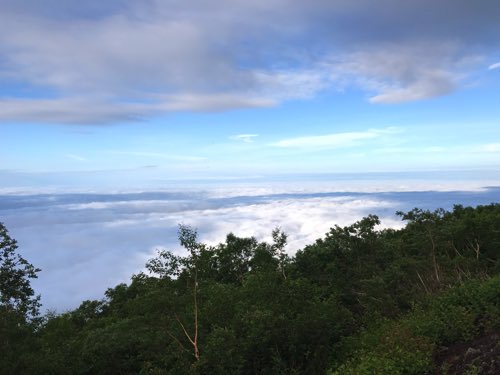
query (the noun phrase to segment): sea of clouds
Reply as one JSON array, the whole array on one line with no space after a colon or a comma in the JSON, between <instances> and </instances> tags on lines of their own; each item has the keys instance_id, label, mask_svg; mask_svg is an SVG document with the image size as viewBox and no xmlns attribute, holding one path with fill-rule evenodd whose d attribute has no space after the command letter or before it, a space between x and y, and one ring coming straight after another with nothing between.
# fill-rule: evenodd
<instances>
[{"instance_id":1,"label":"sea of clouds","mask_svg":"<svg viewBox=\"0 0 500 375\"><path fill-rule=\"evenodd\" d=\"M376 183L363 181L311 182L303 181L299 183L238 184L232 183L163 188L154 191L70 192L47 191L43 192L6 190L0 193L0 221L6 225L12 237L18 240L20 254L42 270L32 286L42 295L43 309L54 309L60 312L77 306L85 299L100 299L107 288L130 280L130 276L144 269L145 262L154 255L157 249L166 248L179 253L184 252L177 242L177 230L179 222L198 229L200 240L212 244L224 241L226 233L232 232L239 236L254 236L260 240L270 240L272 229L279 226L289 235L287 250L292 254L326 233L334 225L348 225L369 214L378 214L384 227L399 228L405 224L394 213L399 210L409 210L414 207L433 209L440 207L449 209L456 203L467 205L487 204L500 201L500 188L470 184L457 187L456 183L431 184L413 181Z\"/></svg>"}]
</instances>

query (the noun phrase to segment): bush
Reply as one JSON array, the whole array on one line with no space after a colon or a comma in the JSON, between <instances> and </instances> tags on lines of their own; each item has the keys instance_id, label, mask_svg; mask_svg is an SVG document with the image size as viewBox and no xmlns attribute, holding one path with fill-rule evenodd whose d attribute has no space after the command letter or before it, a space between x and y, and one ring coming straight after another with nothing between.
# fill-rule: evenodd
<instances>
[{"instance_id":1,"label":"bush","mask_svg":"<svg viewBox=\"0 0 500 375\"><path fill-rule=\"evenodd\" d=\"M450 290L441 296L431 301L425 306L421 306L397 321L383 323L366 331L350 342L345 344L358 349L352 350L345 363L329 373L333 375L356 374L424 374L432 370L433 364L432 360L435 349L443 345L448 345L455 342L469 340L480 334L500 327L500 277L496 277L484 282L474 281Z\"/></svg>"}]
</instances>

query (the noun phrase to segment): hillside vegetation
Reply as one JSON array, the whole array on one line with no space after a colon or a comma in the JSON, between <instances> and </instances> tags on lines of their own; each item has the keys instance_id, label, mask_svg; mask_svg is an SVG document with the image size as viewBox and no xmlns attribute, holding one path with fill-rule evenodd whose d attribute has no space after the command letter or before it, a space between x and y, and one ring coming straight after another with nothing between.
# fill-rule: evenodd
<instances>
[{"instance_id":1,"label":"hillside vegetation","mask_svg":"<svg viewBox=\"0 0 500 375\"><path fill-rule=\"evenodd\" d=\"M457 206L451 211L438 210L433 212L417 209L399 214L406 223L405 228L378 230L379 218L371 215L347 227L334 226L325 236L289 257L285 251L287 236L277 228L272 232L273 243L258 242L255 238L240 238L230 233L218 246L209 246L199 241L195 229L179 226L179 241L188 254L182 257L163 249L146 264L147 272L133 275L130 284L121 284L107 290L103 300L83 302L77 309L60 314L38 315L38 301L28 284L38 271L13 251L18 248L2 225L0 248L3 253L0 283L0 372L8 374L398 374L457 373L458 363L446 359L447 350L486 337L497 341L500 327L500 204L474 207ZM459 365L471 374L495 373L499 345L488 346L492 353L487 360L469 353L472 362Z\"/></svg>"}]
</instances>

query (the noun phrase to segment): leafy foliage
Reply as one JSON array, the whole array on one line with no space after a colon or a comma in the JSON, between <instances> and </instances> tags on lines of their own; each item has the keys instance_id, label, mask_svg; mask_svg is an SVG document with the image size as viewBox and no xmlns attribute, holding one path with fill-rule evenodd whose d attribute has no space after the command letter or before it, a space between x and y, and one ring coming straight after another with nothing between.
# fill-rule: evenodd
<instances>
[{"instance_id":1,"label":"leafy foliage","mask_svg":"<svg viewBox=\"0 0 500 375\"><path fill-rule=\"evenodd\" d=\"M26 351L33 332L33 325L38 315L39 300L30 285L30 278L36 278L36 273L40 271L32 265L20 255L16 251L18 247L16 241L12 239L4 225L0 222L0 354L0 373L14 373L22 370L26 364L17 354L20 351Z\"/></svg>"},{"instance_id":2,"label":"leafy foliage","mask_svg":"<svg viewBox=\"0 0 500 375\"><path fill-rule=\"evenodd\" d=\"M395 321L388 321L346 341L345 345L351 348L350 358L347 363L340 366L331 375L370 374L416 374L424 374L432 370L433 365L432 358L435 349L441 346L473 338L482 332L490 330L498 330L500 326L500 277L497 276L485 282L469 282L464 285L455 288L421 306L405 316Z\"/></svg>"},{"instance_id":3,"label":"leafy foliage","mask_svg":"<svg viewBox=\"0 0 500 375\"><path fill-rule=\"evenodd\" d=\"M20 255L16 251L18 247L16 241L10 237L8 232L4 225L0 222L0 308L4 311L17 314L26 319L32 318L37 316L39 307L39 297L35 297L35 293L31 287L29 279L38 277L35 274L40 271L31 264Z\"/></svg>"},{"instance_id":4,"label":"leafy foliage","mask_svg":"<svg viewBox=\"0 0 500 375\"><path fill-rule=\"evenodd\" d=\"M181 224L178 233L184 255L161 249L146 265L147 272L134 275L129 285L121 284L107 290L102 301L85 301L77 309L61 314L49 314L31 337L30 346L21 349L29 360L22 372L36 374L319 374L332 370L344 374L421 374L433 368L432 356L439 346L466 339L498 327L498 287L500 235L500 204L474 207L457 206L451 211L437 210L432 212L416 209L399 215L408 223L400 230L378 230L379 219L373 214L347 227L334 226L325 236L290 257L285 252L287 237L279 228L272 232L272 243L260 242L254 238L241 238L229 233L223 243L212 246L200 242L195 229Z\"/></svg>"}]
</instances>

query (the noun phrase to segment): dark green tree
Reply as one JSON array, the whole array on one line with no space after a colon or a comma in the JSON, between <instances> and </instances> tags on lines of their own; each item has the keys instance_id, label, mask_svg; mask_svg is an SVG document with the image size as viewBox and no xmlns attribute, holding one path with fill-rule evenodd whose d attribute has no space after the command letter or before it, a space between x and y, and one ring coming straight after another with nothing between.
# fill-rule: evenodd
<instances>
[{"instance_id":1,"label":"dark green tree","mask_svg":"<svg viewBox=\"0 0 500 375\"><path fill-rule=\"evenodd\" d=\"M28 360L26 356L19 356L19 352L29 352L25 349L29 345L38 314L40 303L30 284L30 279L36 278L36 273L40 271L16 252L18 247L16 240L11 238L5 226L0 222L0 354L0 373L23 373Z\"/></svg>"},{"instance_id":2,"label":"dark green tree","mask_svg":"<svg viewBox=\"0 0 500 375\"><path fill-rule=\"evenodd\" d=\"M0 222L0 307L2 311L18 314L28 320L32 319L38 315L38 310L40 305L39 301L40 297L35 295L34 290L31 288L30 279L37 278L36 273L41 270L36 268L15 251L18 250L17 241L10 237L8 231L4 225Z\"/></svg>"},{"instance_id":3,"label":"dark green tree","mask_svg":"<svg viewBox=\"0 0 500 375\"><path fill-rule=\"evenodd\" d=\"M498 293L480 291L472 302L468 287L451 305L446 301L429 318L425 313L435 298L460 284L496 278L500 269L500 204L474 207L457 206L451 211L426 211L415 209L401 215L407 223L402 229L378 229L379 219L372 215L346 227L335 226L322 238L290 257L285 253L286 235L277 229L272 232L272 243L260 242L255 237L241 238L229 233L224 241L215 246L199 242L195 229L181 224L177 235L185 251L181 254L163 250L146 265L148 272L134 275L130 284L121 284L107 291L102 301L85 301L79 308L60 315L47 315L34 334L29 332L29 313L20 314L20 325L10 323L2 325L11 329L0 332L0 343L10 342L0 353L0 373L61 374L322 374L354 359L355 373L400 373L423 373L421 365L432 366L434 343L445 344L498 327ZM14 241L3 238L3 248L11 259L18 261ZM411 329L398 323L414 312L420 314ZM360 348L369 357L361 356L363 367L357 367ZM17 306L11 297L8 311L17 311L11 306ZM425 333L424 340L414 336L417 331ZM14 362L24 357L22 364Z\"/></svg>"}]
</instances>

